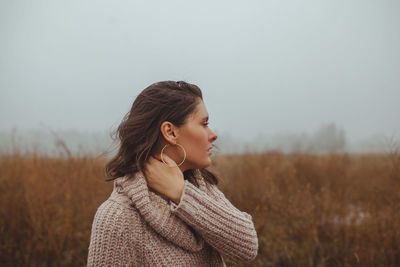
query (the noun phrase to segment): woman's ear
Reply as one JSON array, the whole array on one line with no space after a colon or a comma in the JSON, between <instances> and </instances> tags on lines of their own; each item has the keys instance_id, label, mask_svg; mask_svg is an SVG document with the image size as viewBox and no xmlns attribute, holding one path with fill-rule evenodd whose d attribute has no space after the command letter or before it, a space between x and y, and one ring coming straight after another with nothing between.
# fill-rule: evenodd
<instances>
[{"instance_id":1,"label":"woman's ear","mask_svg":"<svg viewBox=\"0 0 400 267\"><path fill-rule=\"evenodd\" d=\"M166 121L164 121L161 125L160 129L162 134L166 141L172 144L174 144L176 143L177 135L178 130L176 126L170 122Z\"/></svg>"}]
</instances>

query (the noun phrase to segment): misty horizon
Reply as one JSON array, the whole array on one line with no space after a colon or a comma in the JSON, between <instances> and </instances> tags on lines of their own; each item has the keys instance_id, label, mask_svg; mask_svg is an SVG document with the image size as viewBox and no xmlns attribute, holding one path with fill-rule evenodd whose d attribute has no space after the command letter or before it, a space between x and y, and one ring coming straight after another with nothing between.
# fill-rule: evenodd
<instances>
[{"instance_id":1,"label":"misty horizon","mask_svg":"<svg viewBox=\"0 0 400 267\"><path fill-rule=\"evenodd\" d=\"M354 141L349 141L344 130L333 123L321 125L317 131L313 132L278 132L271 135L267 135L260 133L252 140L246 140L234 137L227 132L223 133L216 131L218 138L216 142L217 148L214 154L218 155L252 153L318 154L337 153L368 154L366 153L391 153L392 151L400 149L400 144L395 136L373 135L366 139ZM88 132L73 130L55 130L43 127L38 129L23 130L16 128L8 132L0 131L0 154L11 154L17 151L24 153L27 152L33 152L44 155L49 155L53 156L60 155L71 156L86 155L110 157L115 154L119 147L119 140L113 141L111 135L112 131L95 132L97 131Z\"/></svg>"}]
</instances>

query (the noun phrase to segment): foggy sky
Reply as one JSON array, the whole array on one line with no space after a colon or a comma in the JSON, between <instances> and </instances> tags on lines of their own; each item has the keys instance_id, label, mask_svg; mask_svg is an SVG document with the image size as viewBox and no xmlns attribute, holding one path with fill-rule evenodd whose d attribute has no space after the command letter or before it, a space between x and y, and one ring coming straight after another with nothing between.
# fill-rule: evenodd
<instances>
[{"instance_id":1,"label":"foggy sky","mask_svg":"<svg viewBox=\"0 0 400 267\"><path fill-rule=\"evenodd\" d=\"M344 129L349 140L365 138L377 133L387 135L400 134L400 1L375 0L361 1L342 0L322 1L119 1L37 1L0 1L0 130L38 128L44 125L53 129L72 129L91 132L109 130L116 127L128 111L138 93L153 82L164 80L184 80L198 85L202 89L206 106L210 115L210 127L219 132L249 140L260 134L271 134L279 132L313 132L323 123L335 123Z\"/></svg>"}]
</instances>

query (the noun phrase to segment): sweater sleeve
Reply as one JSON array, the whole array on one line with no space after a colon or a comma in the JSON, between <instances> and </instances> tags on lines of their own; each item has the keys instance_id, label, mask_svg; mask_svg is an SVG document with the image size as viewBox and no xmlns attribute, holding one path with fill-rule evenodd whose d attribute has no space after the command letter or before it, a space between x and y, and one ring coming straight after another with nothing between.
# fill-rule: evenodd
<instances>
[{"instance_id":1,"label":"sweater sleeve","mask_svg":"<svg viewBox=\"0 0 400 267\"><path fill-rule=\"evenodd\" d=\"M222 192L213 184L211 190L215 198L198 188L187 180L186 180L179 204L170 201L170 210L195 229L204 239L209 244L226 257L234 261L251 261L257 256L258 250L258 240L257 235L251 215L245 212L240 211L227 200Z\"/></svg>"}]
</instances>

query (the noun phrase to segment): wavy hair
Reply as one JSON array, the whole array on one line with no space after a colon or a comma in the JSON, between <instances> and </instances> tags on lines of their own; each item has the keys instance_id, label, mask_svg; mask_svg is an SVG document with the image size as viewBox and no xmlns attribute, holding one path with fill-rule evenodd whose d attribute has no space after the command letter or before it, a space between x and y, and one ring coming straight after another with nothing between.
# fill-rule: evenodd
<instances>
[{"instance_id":1,"label":"wavy hair","mask_svg":"<svg viewBox=\"0 0 400 267\"><path fill-rule=\"evenodd\" d=\"M135 99L130 110L124 117L122 121L116 130L112 135L114 140L118 139L120 143L118 153L106 164L105 171L108 177L107 181L111 181L119 177L127 175L131 176L138 171L143 171L145 162L155 152L156 146L162 136L160 128L163 121L168 121L179 127L185 124L186 120L190 114L194 112L199 101L203 99L201 90L198 86L182 81L163 81L152 84L143 90ZM218 184L219 180L215 174L203 167L200 171L207 184ZM193 169L189 169L183 172L185 178L197 186L198 184L195 178Z\"/></svg>"}]
</instances>

